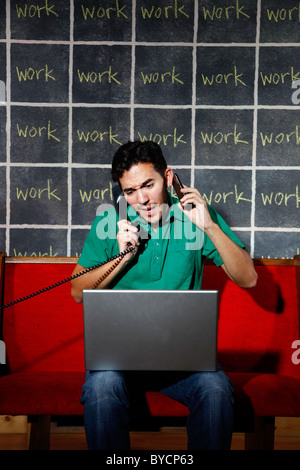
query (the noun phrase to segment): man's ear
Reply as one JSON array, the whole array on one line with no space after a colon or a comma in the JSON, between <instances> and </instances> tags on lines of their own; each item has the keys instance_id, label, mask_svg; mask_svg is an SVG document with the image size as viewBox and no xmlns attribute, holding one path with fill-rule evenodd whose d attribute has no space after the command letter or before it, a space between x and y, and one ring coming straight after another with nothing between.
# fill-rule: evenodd
<instances>
[{"instance_id":1,"label":"man's ear","mask_svg":"<svg viewBox=\"0 0 300 470\"><path fill-rule=\"evenodd\" d=\"M172 186L173 178L173 172L171 168L167 168L165 171L165 182L167 187L171 187Z\"/></svg>"}]
</instances>

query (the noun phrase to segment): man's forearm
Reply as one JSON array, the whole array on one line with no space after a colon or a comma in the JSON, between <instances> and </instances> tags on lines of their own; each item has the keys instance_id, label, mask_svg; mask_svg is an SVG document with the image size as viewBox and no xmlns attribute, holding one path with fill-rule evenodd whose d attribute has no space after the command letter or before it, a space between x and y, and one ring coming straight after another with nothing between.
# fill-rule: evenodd
<instances>
[{"instance_id":1,"label":"man's forearm","mask_svg":"<svg viewBox=\"0 0 300 470\"><path fill-rule=\"evenodd\" d=\"M106 287L117 274L122 270L126 263L126 260L122 259L118 265L110 272L117 260L110 261L106 264L79 277L71 281L71 295L77 303L82 303L82 291L85 289L102 289ZM78 264L77 264L72 274L75 275L85 270L85 268ZM109 273L106 277L106 272ZM105 276L103 280L100 279Z\"/></svg>"},{"instance_id":2,"label":"man's forearm","mask_svg":"<svg viewBox=\"0 0 300 470\"><path fill-rule=\"evenodd\" d=\"M247 251L241 248L224 233L217 224L213 223L206 233L218 251L224 263L222 267L231 279L240 286L249 288L255 286L257 281L257 274L254 268L253 261Z\"/></svg>"}]
</instances>

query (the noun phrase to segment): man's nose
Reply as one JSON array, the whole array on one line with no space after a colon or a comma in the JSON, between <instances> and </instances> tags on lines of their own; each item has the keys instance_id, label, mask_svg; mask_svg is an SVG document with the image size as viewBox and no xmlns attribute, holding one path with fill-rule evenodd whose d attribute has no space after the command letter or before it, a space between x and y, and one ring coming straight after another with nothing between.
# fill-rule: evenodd
<instances>
[{"instance_id":1,"label":"man's nose","mask_svg":"<svg viewBox=\"0 0 300 470\"><path fill-rule=\"evenodd\" d=\"M138 203L140 204L144 204L148 201L148 197L146 193L146 192L143 191L143 189L138 189L136 194Z\"/></svg>"}]
</instances>

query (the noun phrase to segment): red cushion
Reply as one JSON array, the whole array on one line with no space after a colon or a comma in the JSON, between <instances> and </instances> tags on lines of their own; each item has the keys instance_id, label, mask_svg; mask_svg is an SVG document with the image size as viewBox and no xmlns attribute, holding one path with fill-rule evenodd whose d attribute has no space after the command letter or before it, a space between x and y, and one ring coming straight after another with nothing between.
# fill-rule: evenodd
<instances>
[{"instance_id":1,"label":"red cushion","mask_svg":"<svg viewBox=\"0 0 300 470\"><path fill-rule=\"evenodd\" d=\"M300 379L300 367L292 362L291 357L293 351L291 347L293 341L299 338L299 326L296 285L295 266L256 266L258 277L257 286L253 289L241 289L233 282L228 280L222 269L216 270L215 266L205 266L203 286L207 289L212 289L214 285L219 287L220 307L218 341L219 361L227 372L261 372L276 373Z\"/></svg>"},{"instance_id":2,"label":"red cushion","mask_svg":"<svg viewBox=\"0 0 300 470\"><path fill-rule=\"evenodd\" d=\"M269 266L257 267L259 278L257 288L243 291L227 278L222 269L206 265L203 288L220 290L220 311L218 344L219 360L233 381L236 394L237 409L244 414L253 413L263 416L300 416L300 366L291 362L292 342L298 338L297 297L295 287L295 268L286 266ZM31 414L74 415L83 413L83 407L79 402L84 376L84 355L82 305L77 304L70 298L70 284L65 285L4 310L3 328L9 366L12 374L0 378L0 414ZM5 303L30 293L64 278L72 273L73 264L16 264L6 264L5 289ZM183 405L157 392L147 392L147 399L150 412L155 416L186 416L189 410Z\"/></svg>"},{"instance_id":3,"label":"red cushion","mask_svg":"<svg viewBox=\"0 0 300 470\"><path fill-rule=\"evenodd\" d=\"M3 330L10 370L19 372L32 370L37 371L84 371L84 349L82 304L76 304L70 294L70 283L66 283L47 292L15 305L4 309ZM58 264L44 263L8 264L5 268L5 303L29 294L63 279L71 275L74 265L70 264Z\"/></svg>"},{"instance_id":4,"label":"red cushion","mask_svg":"<svg viewBox=\"0 0 300 470\"><path fill-rule=\"evenodd\" d=\"M278 374L260 374L246 381L243 387L243 392L250 398L252 406L257 416L300 416L300 380L290 377L283 376Z\"/></svg>"},{"instance_id":5,"label":"red cushion","mask_svg":"<svg viewBox=\"0 0 300 470\"><path fill-rule=\"evenodd\" d=\"M290 266L256 266L260 278L255 289L245 290L241 289L228 279L222 269L206 265L203 288L218 288L220 292L220 309L218 343L219 359L225 370L233 372L271 372L300 378L300 368L291 361L291 344L298 336L297 300L295 282L295 268ZM84 361L82 305L75 304L70 295L70 284L68 283L48 292L4 310L4 318L3 322L4 338L7 344L7 354L11 371L32 370L47 370L84 371ZM70 275L73 269L73 264L30 263L26 264L6 264L5 287L5 303L53 283Z\"/></svg>"}]
</instances>

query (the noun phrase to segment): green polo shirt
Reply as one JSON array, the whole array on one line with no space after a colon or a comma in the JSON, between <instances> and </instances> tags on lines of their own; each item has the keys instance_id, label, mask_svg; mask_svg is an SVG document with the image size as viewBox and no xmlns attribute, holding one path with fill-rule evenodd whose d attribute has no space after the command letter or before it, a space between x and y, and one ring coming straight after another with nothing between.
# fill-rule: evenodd
<instances>
[{"instance_id":1,"label":"green polo shirt","mask_svg":"<svg viewBox=\"0 0 300 470\"><path fill-rule=\"evenodd\" d=\"M128 219L138 226L141 243L136 254L119 274L111 282L107 288L122 289L148 289L175 290L180 289L187 290L192 289L200 291L203 271L203 261L205 257L212 259L217 266L221 266L223 262L218 252L210 239L189 220L178 207L178 199L170 197L170 209L168 215L161 221L160 225L155 232L129 205L127 213ZM83 250L78 262L82 266L86 268L96 265L119 253L119 249L116 237L118 229L117 227L118 217L113 205L105 210L95 218L90 231L84 244ZM212 207L208 206L212 218L233 241L243 248L244 246L231 230L224 220Z\"/></svg>"}]
</instances>

